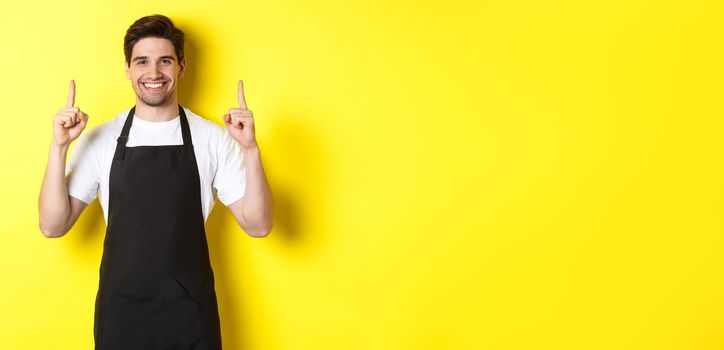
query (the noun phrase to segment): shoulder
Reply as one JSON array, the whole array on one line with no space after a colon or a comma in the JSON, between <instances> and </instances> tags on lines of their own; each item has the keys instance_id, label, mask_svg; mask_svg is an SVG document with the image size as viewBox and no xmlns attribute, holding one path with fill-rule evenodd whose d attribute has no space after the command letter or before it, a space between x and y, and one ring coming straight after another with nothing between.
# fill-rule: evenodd
<instances>
[{"instance_id":1,"label":"shoulder","mask_svg":"<svg viewBox=\"0 0 724 350\"><path fill-rule=\"evenodd\" d=\"M184 107L184 110L188 120L190 128L194 129L201 132L219 132L223 131L222 127L214 122L204 118L190 110Z\"/></svg>"},{"instance_id":2,"label":"shoulder","mask_svg":"<svg viewBox=\"0 0 724 350\"><path fill-rule=\"evenodd\" d=\"M224 142L224 138L227 137L228 132L225 128L211 121L200 116L187 108L183 108L188 120L194 144L199 144L199 143L211 146L216 149L219 144Z\"/></svg>"},{"instance_id":3,"label":"shoulder","mask_svg":"<svg viewBox=\"0 0 724 350\"><path fill-rule=\"evenodd\" d=\"M206 150L210 157L222 163L240 163L243 156L239 144L231 136L225 126L217 124L194 113L184 107L192 134L192 140L194 145Z\"/></svg>"},{"instance_id":4,"label":"shoulder","mask_svg":"<svg viewBox=\"0 0 724 350\"><path fill-rule=\"evenodd\" d=\"M115 144L117 138L120 133L127 114L129 110L126 110L115 115L113 118L102 123L89 128L83 132L79 138L79 142L85 143L89 145L99 146L110 142Z\"/></svg>"}]
</instances>

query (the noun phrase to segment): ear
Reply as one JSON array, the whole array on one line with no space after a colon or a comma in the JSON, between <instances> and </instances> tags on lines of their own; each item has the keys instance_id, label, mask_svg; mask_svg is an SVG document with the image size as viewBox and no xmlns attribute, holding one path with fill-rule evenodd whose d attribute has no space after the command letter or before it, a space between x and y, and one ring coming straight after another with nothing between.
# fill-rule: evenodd
<instances>
[{"instance_id":1,"label":"ear","mask_svg":"<svg viewBox=\"0 0 724 350\"><path fill-rule=\"evenodd\" d=\"M187 61L185 56L179 63L179 71L178 76L179 78L183 77L184 73L185 73Z\"/></svg>"},{"instance_id":2,"label":"ear","mask_svg":"<svg viewBox=\"0 0 724 350\"><path fill-rule=\"evenodd\" d=\"M127 64L124 59L124 64L126 76L128 80L131 80L130 68L130 64Z\"/></svg>"}]
</instances>

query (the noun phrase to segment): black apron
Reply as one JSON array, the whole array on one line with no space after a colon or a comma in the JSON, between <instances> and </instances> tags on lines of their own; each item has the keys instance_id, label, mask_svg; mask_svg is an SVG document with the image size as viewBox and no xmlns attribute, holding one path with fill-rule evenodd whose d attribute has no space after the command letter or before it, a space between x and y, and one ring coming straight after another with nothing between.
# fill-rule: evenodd
<instances>
[{"instance_id":1,"label":"black apron","mask_svg":"<svg viewBox=\"0 0 724 350\"><path fill-rule=\"evenodd\" d=\"M179 106L183 145L125 147L136 107L130 109L118 141L110 173L108 219L95 310L94 336L97 350L221 350L221 335L213 273L209 259L200 194L200 180L188 122L183 108Z\"/></svg>"}]
</instances>

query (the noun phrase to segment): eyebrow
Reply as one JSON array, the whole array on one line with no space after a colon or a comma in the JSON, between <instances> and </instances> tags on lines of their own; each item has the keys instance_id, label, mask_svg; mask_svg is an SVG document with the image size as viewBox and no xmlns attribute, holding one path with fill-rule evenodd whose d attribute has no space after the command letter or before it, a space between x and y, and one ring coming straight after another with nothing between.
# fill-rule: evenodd
<instances>
[{"instance_id":1,"label":"eyebrow","mask_svg":"<svg viewBox=\"0 0 724 350\"><path fill-rule=\"evenodd\" d=\"M145 59L149 59L149 57L147 56L138 56L132 59L134 60L131 61L135 62L138 60ZM173 56L167 55L166 56L162 56L158 58L160 59L168 59L175 60Z\"/></svg>"}]
</instances>

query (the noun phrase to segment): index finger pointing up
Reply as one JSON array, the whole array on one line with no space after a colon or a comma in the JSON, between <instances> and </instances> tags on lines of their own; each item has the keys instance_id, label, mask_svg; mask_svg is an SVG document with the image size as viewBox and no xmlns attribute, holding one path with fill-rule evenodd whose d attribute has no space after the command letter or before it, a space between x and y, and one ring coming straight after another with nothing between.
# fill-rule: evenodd
<instances>
[{"instance_id":1,"label":"index finger pointing up","mask_svg":"<svg viewBox=\"0 0 724 350\"><path fill-rule=\"evenodd\" d=\"M69 108L74 106L75 92L75 85L74 80L71 80L70 83L69 87L69 91L67 101L66 107L68 107Z\"/></svg>"},{"instance_id":2,"label":"index finger pointing up","mask_svg":"<svg viewBox=\"0 0 724 350\"><path fill-rule=\"evenodd\" d=\"M239 80L238 85L238 100L239 106L243 109L248 109L246 104L243 89L243 81L241 80Z\"/></svg>"}]
</instances>

